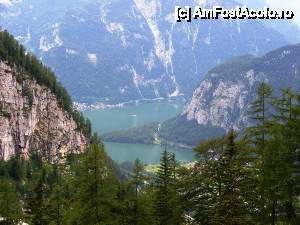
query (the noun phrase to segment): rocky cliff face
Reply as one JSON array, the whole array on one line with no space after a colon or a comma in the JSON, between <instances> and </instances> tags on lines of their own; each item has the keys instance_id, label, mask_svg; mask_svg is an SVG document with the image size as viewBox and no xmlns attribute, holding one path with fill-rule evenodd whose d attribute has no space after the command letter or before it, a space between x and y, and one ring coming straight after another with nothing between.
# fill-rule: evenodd
<instances>
[{"instance_id":1,"label":"rocky cliff face","mask_svg":"<svg viewBox=\"0 0 300 225\"><path fill-rule=\"evenodd\" d=\"M18 76L27 77L19 72L15 69L9 66L4 62L0 60L0 160L6 160L16 153L20 153L27 157L30 151L36 150L42 153L45 158L55 161L59 154L63 155L71 153L78 153L84 151L87 144L87 140L81 132L76 129L77 125L70 115L62 110L59 106L56 97L52 94L48 88L38 85L33 79L18 79Z\"/></svg>"},{"instance_id":2,"label":"rocky cliff face","mask_svg":"<svg viewBox=\"0 0 300 225\"><path fill-rule=\"evenodd\" d=\"M273 87L275 94L282 88L286 88L299 89L300 83L300 78L299 74L300 66L300 45L291 45L274 51L268 54L263 57L257 58L250 56L245 56L236 58L220 66L215 68L209 72L194 93L190 101L186 106L183 115L188 121L192 120L196 120L199 125L219 127L227 131L231 129L240 130L249 124L249 107L251 103L256 95L256 91L258 86L261 81L265 81Z\"/></svg>"},{"instance_id":3,"label":"rocky cliff face","mask_svg":"<svg viewBox=\"0 0 300 225\"><path fill-rule=\"evenodd\" d=\"M181 115L157 125L152 125L132 130L112 133L103 135L103 138L107 141L133 142L134 139L144 143L157 139L168 144L184 147L194 147L202 141L224 135L229 130L233 129L237 131L241 131L253 122L249 119L250 105L254 101L260 82L264 81L273 87L275 96L279 94L280 89L285 88L290 88L294 90L299 90L300 84L300 44L296 45L289 45L271 52L261 57L257 57L249 55L234 58L214 68L208 72L195 90L191 98L186 105ZM159 130L153 135L154 129Z\"/></svg>"},{"instance_id":4,"label":"rocky cliff face","mask_svg":"<svg viewBox=\"0 0 300 225\"><path fill-rule=\"evenodd\" d=\"M196 120L199 125L219 127L226 130L233 129L238 130L248 125L247 115L248 107L253 96L255 96L256 88L259 82L265 79L264 74L257 72L253 69L248 70L242 71L233 77L229 74L216 73L212 72L202 81L200 85L195 91L192 98L185 108L183 114L187 119L189 121Z\"/></svg>"},{"instance_id":5,"label":"rocky cliff face","mask_svg":"<svg viewBox=\"0 0 300 225\"><path fill-rule=\"evenodd\" d=\"M257 88L260 82L264 81L273 87L276 96L281 88L291 88L295 90L299 90L300 84L300 78L299 74L300 68L300 45L290 45L271 52L262 57L246 56L235 58L213 69L208 73L195 91L192 97L185 107L181 116L172 120L166 122L161 126L160 137L168 142L181 143L191 146L196 146L199 142L212 137L219 136L232 129L241 130L250 124L249 116L250 106L256 95Z\"/></svg>"}]
</instances>

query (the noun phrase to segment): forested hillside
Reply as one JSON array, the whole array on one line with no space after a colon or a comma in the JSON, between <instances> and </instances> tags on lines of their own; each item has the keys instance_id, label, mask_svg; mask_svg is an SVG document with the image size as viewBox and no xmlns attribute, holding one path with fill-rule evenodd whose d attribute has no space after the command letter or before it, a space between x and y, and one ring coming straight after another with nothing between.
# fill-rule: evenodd
<instances>
[{"instance_id":1,"label":"forested hillside","mask_svg":"<svg viewBox=\"0 0 300 225\"><path fill-rule=\"evenodd\" d=\"M93 136L88 151L81 155L69 155L59 164L49 164L44 162L39 155L33 152L28 161L17 156L6 162L0 162L0 214L3 218L2 224L16 224L21 220L33 225L61 224L77 224L94 225L98 224L123 225L137 224L142 225L198 225L202 224L215 225L269 225L298 225L300 220L300 154L299 150L300 116L300 93L284 89L279 97L273 97L271 86L261 83L257 91L256 99L251 105L251 115L254 125L248 128L246 133L239 135L232 130L222 138L207 140L194 149L198 156L198 160L193 167L184 167L177 163L174 155L164 150L158 171L153 174L145 173L141 162L137 160L133 171L127 175L127 180L118 180L107 157L103 146L97 136Z\"/></svg>"},{"instance_id":2,"label":"forested hillside","mask_svg":"<svg viewBox=\"0 0 300 225\"><path fill-rule=\"evenodd\" d=\"M279 84L284 84L287 79L297 81L298 66L290 66L299 46L290 46L289 52L279 50L280 54L270 54L262 58L263 64L256 64L276 75L281 72L290 77L278 77L276 91L265 82L257 83L251 103L248 109L248 120L251 121L241 134L231 129L223 137L203 141L194 149L198 161L187 166L177 162L175 155L166 150L162 153L159 168L154 172L145 172L143 163L137 159L133 170L121 173L119 168L107 155L103 144L97 134L91 135L90 122L74 109L70 96L56 79L54 74L5 31L0 33L0 132L0 153L7 149L14 152L0 161L0 224L11 225L21 224L40 225L232 225L299 225L300 216L300 92L287 88L279 90ZM251 64L238 62L241 67L232 67L230 63L224 66L235 75L235 69L247 68ZM186 127L185 134L199 132L193 128ZM173 132L182 128L173 126ZM76 147L85 147L79 152ZM279 67L279 62L287 66ZM84 146L79 146L84 139ZM19 151L27 148L28 152ZM13 142L13 146L6 145Z\"/></svg>"},{"instance_id":3,"label":"forested hillside","mask_svg":"<svg viewBox=\"0 0 300 225\"><path fill-rule=\"evenodd\" d=\"M260 82L264 81L273 87L275 96L279 96L281 88L291 88L293 91L299 89L300 83L300 44L289 45L272 51L261 57L257 57L250 55L235 57L210 70L199 84L185 106L181 115L164 122L159 126L159 130L156 134L157 138L162 142L183 146L195 147L199 142L208 138L212 138L221 136L232 129L239 131L243 131L246 127L251 125L251 120L249 120L249 112L251 103L254 99L255 94ZM113 141L132 142L132 140L149 143L149 140L153 140L154 134L152 125L134 130L109 133L103 136L106 141ZM156 124L156 131L159 125Z\"/></svg>"},{"instance_id":4,"label":"forested hillside","mask_svg":"<svg viewBox=\"0 0 300 225\"><path fill-rule=\"evenodd\" d=\"M0 30L0 59L6 62L11 66L17 68L20 72L25 73L30 76L30 78L35 80L39 84L45 86L50 89L52 93L56 96L61 108L66 111L71 115L78 125L78 129L82 129L87 136L90 136L91 132L90 122L83 117L79 112L74 109L73 104L71 98L65 88L57 80L55 74L51 70L51 69L43 65L41 61L39 60L33 55L26 51L23 45L19 44L17 40L5 30L3 31ZM27 78L25 75L23 77L19 76L18 79L18 83Z\"/></svg>"},{"instance_id":5,"label":"forested hillside","mask_svg":"<svg viewBox=\"0 0 300 225\"><path fill-rule=\"evenodd\" d=\"M228 132L231 129L242 131L246 127L252 124L249 118L249 113L250 107L255 95L256 90L260 82L264 81L273 87L275 96L278 96L281 88L291 88L293 91L299 89L300 83L299 70L300 72L300 44L295 45L289 45L272 51L261 57L255 57L248 55L234 58L212 69L209 72L194 91L193 95L188 102L179 118L168 121L162 125L160 137L166 141L184 143L193 146L208 137L217 137L217 135ZM198 133L192 132L198 129ZM194 128L188 130L189 127ZM181 129L174 129L176 127Z\"/></svg>"}]
</instances>

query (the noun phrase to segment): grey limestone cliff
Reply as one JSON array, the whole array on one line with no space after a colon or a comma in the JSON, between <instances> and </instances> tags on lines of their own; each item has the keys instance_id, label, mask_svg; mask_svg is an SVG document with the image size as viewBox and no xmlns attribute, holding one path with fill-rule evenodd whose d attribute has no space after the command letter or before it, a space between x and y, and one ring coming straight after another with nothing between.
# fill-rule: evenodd
<instances>
[{"instance_id":1,"label":"grey limestone cliff","mask_svg":"<svg viewBox=\"0 0 300 225\"><path fill-rule=\"evenodd\" d=\"M18 152L28 158L30 151L39 151L43 156L51 161L55 161L58 155L65 155L71 153L79 153L85 150L88 142L87 138L77 129L77 125L71 116L60 108L57 100L55 96L48 88L41 86L34 80L26 77L26 74L21 74L16 69L9 66L4 62L0 60L0 160L7 160ZM24 79L18 79L18 76L22 76Z\"/></svg>"}]
</instances>

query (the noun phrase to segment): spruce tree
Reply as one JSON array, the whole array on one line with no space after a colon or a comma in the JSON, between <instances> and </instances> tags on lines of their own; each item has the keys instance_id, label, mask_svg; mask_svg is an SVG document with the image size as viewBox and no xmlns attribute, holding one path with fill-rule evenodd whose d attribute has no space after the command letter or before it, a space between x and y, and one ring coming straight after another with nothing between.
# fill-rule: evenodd
<instances>
[{"instance_id":1,"label":"spruce tree","mask_svg":"<svg viewBox=\"0 0 300 225\"><path fill-rule=\"evenodd\" d=\"M220 225L243 224L253 224L253 219L251 215L251 199L253 195L251 187L252 179L251 167L248 167L250 161L249 154L244 142L238 142L235 140L236 136L234 132L230 132L226 137L209 141L199 146L195 149L201 156L200 160L193 169L191 186L189 186L186 194L190 201L194 206L195 211L191 214L197 223L202 224Z\"/></svg>"},{"instance_id":2,"label":"spruce tree","mask_svg":"<svg viewBox=\"0 0 300 225\"><path fill-rule=\"evenodd\" d=\"M258 88L256 100L251 104L250 113L250 118L254 121L254 125L249 128L248 130L250 133L259 151L263 152L267 135L267 128L269 124L270 108L270 103L272 100L272 88L264 82L261 82Z\"/></svg>"},{"instance_id":3,"label":"spruce tree","mask_svg":"<svg viewBox=\"0 0 300 225\"><path fill-rule=\"evenodd\" d=\"M46 225L50 223L47 219L47 209L46 204L48 191L47 188L44 175L41 175L40 177L34 185L32 190L27 197L26 202L26 212L29 218L29 219L33 225Z\"/></svg>"},{"instance_id":4,"label":"spruce tree","mask_svg":"<svg viewBox=\"0 0 300 225\"><path fill-rule=\"evenodd\" d=\"M133 215L133 225L137 225L141 223L138 222L143 218L141 218L140 213L141 210L139 206L139 193L145 180L145 176L143 174L143 166L139 159L136 159L135 161L134 174L133 172L132 182L134 189L134 196Z\"/></svg>"},{"instance_id":5,"label":"spruce tree","mask_svg":"<svg viewBox=\"0 0 300 225\"><path fill-rule=\"evenodd\" d=\"M272 88L263 81L258 87L256 100L251 104L250 113L250 118L252 119L253 125L248 128L248 134L254 146L255 144L255 150L254 154L257 156L257 160L255 162L255 166L257 169L257 180L258 186L257 190L258 194L258 208L259 210L258 215L259 219L262 223L266 223L267 219L267 211L265 203L268 197L266 191L269 185L267 178L267 163L268 159L266 151L266 147L267 141L269 134L269 129L272 124L271 121L271 102L273 101L272 94Z\"/></svg>"},{"instance_id":6,"label":"spruce tree","mask_svg":"<svg viewBox=\"0 0 300 225\"><path fill-rule=\"evenodd\" d=\"M277 170L276 177L277 175L277 182L272 184L277 186L277 198L278 205L277 209L278 219L287 224L292 224L292 222L296 220L297 202L297 179L295 174L299 173L299 167L297 164L296 154L299 137L297 128L299 123L297 120L297 109L298 107L296 95L291 89L285 89L281 91L281 96L277 98L272 102L275 110L274 117L274 126L271 133L270 143L273 143L273 153L271 157L276 157L273 161L277 159L277 162L273 162L273 174ZM273 219L276 218L273 213ZM276 155L273 155L275 151Z\"/></svg>"},{"instance_id":7,"label":"spruce tree","mask_svg":"<svg viewBox=\"0 0 300 225\"><path fill-rule=\"evenodd\" d=\"M61 225L63 224L63 220L65 208L66 207L65 202L65 197L63 193L64 193L62 189L63 188L60 184L56 184L53 188L52 193L49 198L46 205L47 211L47 216L46 214L47 220L51 221L50 224L51 225Z\"/></svg>"},{"instance_id":8,"label":"spruce tree","mask_svg":"<svg viewBox=\"0 0 300 225\"><path fill-rule=\"evenodd\" d=\"M88 150L87 154L80 163L77 177L74 185L76 185L76 199L72 207L72 212L73 217L71 223L91 225L98 224L115 224L116 217L112 214L111 210L114 205L114 196L116 192L116 183L109 166L107 157L102 144L96 135L94 136Z\"/></svg>"},{"instance_id":9,"label":"spruce tree","mask_svg":"<svg viewBox=\"0 0 300 225\"><path fill-rule=\"evenodd\" d=\"M4 219L0 222L0 224L9 225L11 225L18 224L23 218L22 208L20 202L20 197L16 190L16 186L13 181L10 180L6 178L0 178L0 218Z\"/></svg>"},{"instance_id":10,"label":"spruce tree","mask_svg":"<svg viewBox=\"0 0 300 225\"><path fill-rule=\"evenodd\" d=\"M162 225L173 225L180 224L182 220L182 215L181 206L178 194L176 190L176 169L174 166L176 162L173 155L171 154L165 149L162 154L160 166L158 171L156 175L157 176L156 183L156 193L154 207L157 224Z\"/></svg>"}]
</instances>

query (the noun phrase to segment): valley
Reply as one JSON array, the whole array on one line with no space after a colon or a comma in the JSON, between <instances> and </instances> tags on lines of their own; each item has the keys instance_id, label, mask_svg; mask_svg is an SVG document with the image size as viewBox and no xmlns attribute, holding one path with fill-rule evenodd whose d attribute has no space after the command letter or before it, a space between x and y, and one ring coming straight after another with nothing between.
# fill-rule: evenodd
<instances>
[{"instance_id":1,"label":"valley","mask_svg":"<svg viewBox=\"0 0 300 225\"><path fill-rule=\"evenodd\" d=\"M232 21L228 23L221 20L209 21L198 21L191 23L173 23L174 6L183 4L194 6L200 3L196 0L181 1L141 0L98 0L94 1L78 0L54 1L50 8L41 1L31 1L29 5L28 1L14 1L0 13L1 26L16 36L17 40L40 59L53 70L76 102L90 104L99 103L112 104L143 99L171 98L180 96L189 97L197 85L209 70L234 56L249 54L260 56L271 50L285 45L289 43L282 33L259 22L249 21ZM236 5L236 1L229 1L217 0L215 1L201 1L201 6L208 8L215 4L230 8ZM295 33L300 29L296 28L291 33ZM287 21L283 24L291 24Z\"/></svg>"},{"instance_id":2,"label":"valley","mask_svg":"<svg viewBox=\"0 0 300 225\"><path fill-rule=\"evenodd\" d=\"M93 130L101 135L105 133L125 130L156 123L161 123L180 114L182 111L184 104L184 100L169 101L165 100L150 102L142 102L125 106L120 108L110 108L99 110L85 111L84 115L91 120ZM133 162L137 157L143 162L149 164L158 164L164 147L158 144L125 143L104 142L107 153L114 161L121 163L128 161ZM168 147L168 151L176 154L176 158L181 162L189 162L195 160L195 156L193 151L189 149L174 147Z\"/></svg>"},{"instance_id":3,"label":"valley","mask_svg":"<svg viewBox=\"0 0 300 225\"><path fill-rule=\"evenodd\" d=\"M0 225L203 225L299 225L300 213L300 29L293 21L243 20L239 19L199 20L189 23L177 23L174 19L174 5L234 8L241 5L257 8L270 4L270 0L189 0L54 0L50 1L30 0L0 0Z\"/></svg>"}]
</instances>

